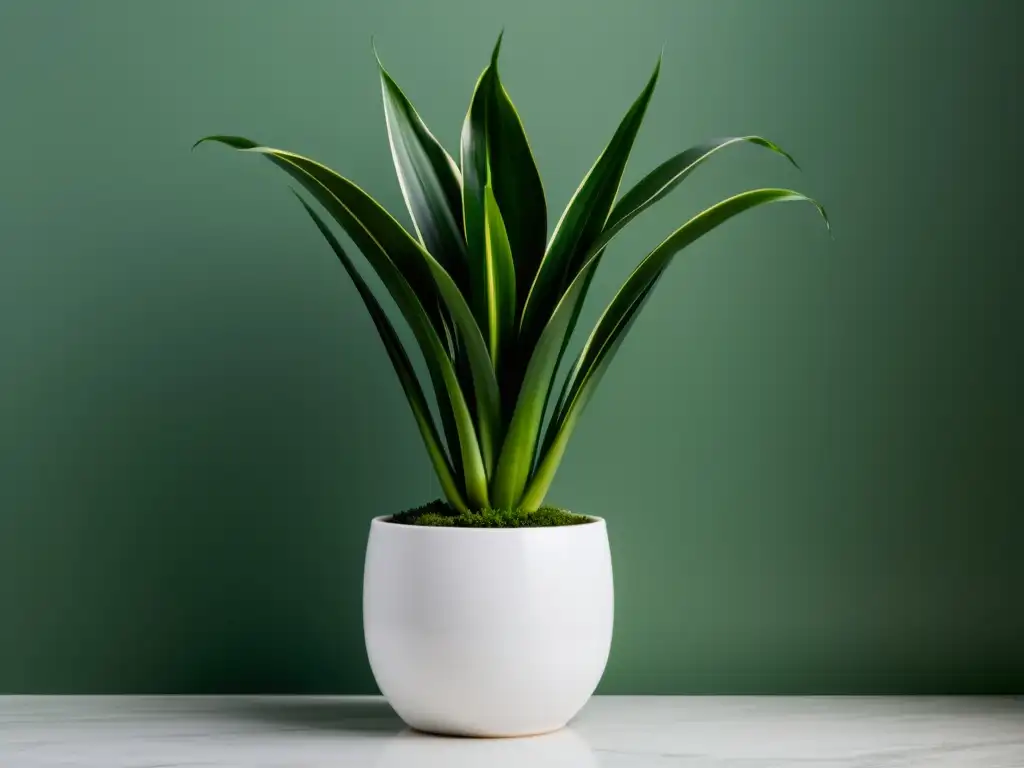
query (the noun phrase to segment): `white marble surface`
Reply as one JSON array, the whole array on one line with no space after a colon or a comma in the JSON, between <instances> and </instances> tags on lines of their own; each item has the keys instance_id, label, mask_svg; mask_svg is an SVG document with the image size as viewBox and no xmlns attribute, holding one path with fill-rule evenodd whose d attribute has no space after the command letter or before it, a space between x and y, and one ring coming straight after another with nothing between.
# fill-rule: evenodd
<instances>
[{"instance_id":1,"label":"white marble surface","mask_svg":"<svg viewBox=\"0 0 1024 768\"><path fill-rule=\"evenodd\" d=\"M408 731L381 699L362 697L0 697L0 767L75 766L81 768L262 768L300 766L307 768L545 768L549 766L641 768L1024 768L1024 697L988 698L597 697L567 729L547 736L510 740L474 740L433 737Z\"/></svg>"}]
</instances>

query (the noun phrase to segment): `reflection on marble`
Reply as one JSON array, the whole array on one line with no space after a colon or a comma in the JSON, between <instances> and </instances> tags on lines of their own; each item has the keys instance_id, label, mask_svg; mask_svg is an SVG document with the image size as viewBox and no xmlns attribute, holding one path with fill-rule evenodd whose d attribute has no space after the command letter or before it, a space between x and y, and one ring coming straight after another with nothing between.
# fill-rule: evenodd
<instances>
[{"instance_id":1,"label":"reflection on marble","mask_svg":"<svg viewBox=\"0 0 1024 768\"><path fill-rule=\"evenodd\" d=\"M408 730L381 699L369 697L0 697L0 768L75 766L82 768L281 768L289 766L308 768L547 768L552 765L579 768L934 768L1024 768L1024 698L793 697L597 697L565 731L526 739L471 740L429 736Z\"/></svg>"},{"instance_id":2,"label":"reflection on marble","mask_svg":"<svg viewBox=\"0 0 1024 768\"><path fill-rule=\"evenodd\" d=\"M407 730L388 740L374 765L378 768L409 768L413 766L442 766L446 768L561 768L568 766L583 768L596 768L599 764L593 751L585 739L574 729L567 728L553 733L529 738L503 739L460 739L440 738Z\"/></svg>"}]
</instances>

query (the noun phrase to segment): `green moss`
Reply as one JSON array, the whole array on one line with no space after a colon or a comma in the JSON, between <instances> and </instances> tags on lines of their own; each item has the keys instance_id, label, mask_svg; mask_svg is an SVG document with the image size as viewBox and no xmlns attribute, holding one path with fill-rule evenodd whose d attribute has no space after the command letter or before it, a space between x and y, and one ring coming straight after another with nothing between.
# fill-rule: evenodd
<instances>
[{"instance_id":1,"label":"green moss","mask_svg":"<svg viewBox=\"0 0 1024 768\"><path fill-rule=\"evenodd\" d=\"M590 518L553 507L542 507L535 512L529 513L519 510L498 510L488 509L467 513L459 513L446 502L439 499L418 508L406 511L393 516L389 522L408 525L473 528L511 528L548 527L574 525L590 522Z\"/></svg>"}]
</instances>

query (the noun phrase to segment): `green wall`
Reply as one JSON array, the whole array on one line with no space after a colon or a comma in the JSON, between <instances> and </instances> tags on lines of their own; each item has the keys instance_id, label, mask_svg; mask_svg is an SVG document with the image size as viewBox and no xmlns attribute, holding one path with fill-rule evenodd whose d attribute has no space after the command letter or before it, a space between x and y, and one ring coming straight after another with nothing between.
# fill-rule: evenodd
<instances>
[{"instance_id":1,"label":"green wall","mask_svg":"<svg viewBox=\"0 0 1024 768\"><path fill-rule=\"evenodd\" d=\"M593 319L632 264L700 206L750 186L793 185L822 199L834 217L834 243L808 208L787 205L754 212L703 241L669 271L585 416L552 493L553 502L609 518L617 578L617 630L603 693L1024 691L1024 505L1021 385L1024 366L1018 123L1020 13L1013 2L754 0L522 0L59 2L5 0L0 6L0 622L0 692L373 691L360 628L361 564L369 518L432 499L438 491L398 385L356 294L273 168L219 148L188 149L199 135L232 131L316 156L350 175L397 212L402 206L389 155L370 40L443 142L453 149L472 87L504 26L503 75L530 132L553 209L560 211L666 46L663 76L626 180L632 182L671 153L709 137L755 131L778 141L803 163L802 175L768 153L741 147L707 166L617 243L605 261L586 318Z\"/></svg>"}]
</instances>

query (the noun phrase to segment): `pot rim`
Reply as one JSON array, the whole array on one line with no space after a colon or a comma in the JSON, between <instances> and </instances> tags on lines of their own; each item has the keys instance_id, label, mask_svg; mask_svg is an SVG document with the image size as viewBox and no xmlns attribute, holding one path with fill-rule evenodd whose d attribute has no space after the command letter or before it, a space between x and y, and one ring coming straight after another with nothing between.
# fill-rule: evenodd
<instances>
[{"instance_id":1,"label":"pot rim","mask_svg":"<svg viewBox=\"0 0 1024 768\"><path fill-rule=\"evenodd\" d=\"M566 532L577 529L581 531L590 529L592 525L606 526L605 518L591 515L580 515L587 518L587 523L572 525L540 526L509 528L482 528L448 526L407 525L391 522L392 514L371 517L371 527L384 529L391 528L413 531L420 531L427 535L440 535L445 532L463 535L467 533L496 534L524 534L532 531L535 536L538 532Z\"/></svg>"}]
</instances>

